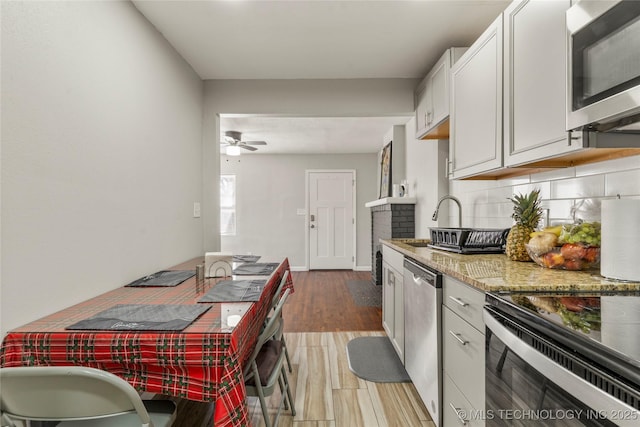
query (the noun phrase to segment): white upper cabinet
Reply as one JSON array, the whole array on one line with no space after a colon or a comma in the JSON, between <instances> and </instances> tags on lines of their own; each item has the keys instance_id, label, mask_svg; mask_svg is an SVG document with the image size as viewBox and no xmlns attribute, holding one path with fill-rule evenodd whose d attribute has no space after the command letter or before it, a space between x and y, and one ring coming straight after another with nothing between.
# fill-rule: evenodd
<instances>
[{"instance_id":1,"label":"white upper cabinet","mask_svg":"<svg viewBox=\"0 0 640 427\"><path fill-rule=\"evenodd\" d=\"M502 14L485 31L453 66L451 72L451 115L450 119L449 164L448 170L450 178L462 178L503 167L502 125L503 107L502 74L503 63L502 40Z\"/></svg>"},{"instance_id":2,"label":"white upper cabinet","mask_svg":"<svg viewBox=\"0 0 640 427\"><path fill-rule=\"evenodd\" d=\"M466 50L466 48L451 48L446 50L428 74L419 85L415 93L416 123L416 139L447 139L449 136L449 127L447 119L449 118L450 80L450 71L451 67L460 57Z\"/></svg>"},{"instance_id":3,"label":"white upper cabinet","mask_svg":"<svg viewBox=\"0 0 640 427\"><path fill-rule=\"evenodd\" d=\"M504 166L514 166L539 160L583 148L580 139L572 140L565 130L565 113L567 44L565 13L571 4L570 0L541 1L515 0L504 12Z\"/></svg>"}]
</instances>

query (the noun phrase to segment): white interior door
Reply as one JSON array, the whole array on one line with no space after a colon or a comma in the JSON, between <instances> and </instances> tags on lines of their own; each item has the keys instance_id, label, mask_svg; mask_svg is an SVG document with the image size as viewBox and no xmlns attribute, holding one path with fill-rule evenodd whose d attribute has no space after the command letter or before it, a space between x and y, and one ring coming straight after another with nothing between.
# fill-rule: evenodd
<instances>
[{"instance_id":1,"label":"white interior door","mask_svg":"<svg viewBox=\"0 0 640 427\"><path fill-rule=\"evenodd\" d=\"M309 251L310 269L352 269L354 265L354 233L355 225L353 200L355 180L355 171L309 171L308 184L309 210L309 237L310 247Z\"/></svg>"}]
</instances>

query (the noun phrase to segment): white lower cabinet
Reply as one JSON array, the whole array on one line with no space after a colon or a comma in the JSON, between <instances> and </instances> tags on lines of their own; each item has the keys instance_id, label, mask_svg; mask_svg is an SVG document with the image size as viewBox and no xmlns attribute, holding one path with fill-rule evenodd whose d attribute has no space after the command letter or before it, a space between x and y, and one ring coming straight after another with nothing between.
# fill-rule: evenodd
<instances>
[{"instance_id":1,"label":"white lower cabinet","mask_svg":"<svg viewBox=\"0 0 640 427\"><path fill-rule=\"evenodd\" d=\"M484 362L485 344L484 335L446 307L443 310L443 351L444 369L464 393L466 397L476 409L484 409L484 395L485 371Z\"/></svg>"},{"instance_id":2,"label":"white lower cabinet","mask_svg":"<svg viewBox=\"0 0 640 427\"><path fill-rule=\"evenodd\" d=\"M404 306L403 269L404 255L386 246L383 246L382 280L383 290L383 327L391 341L401 361L404 363Z\"/></svg>"},{"instance_id":3,"label":"white lower cabinet","mask_svg":"<svg viewBox=\"0 0 640 427\"><path fill-rule=\"evenodd\" d=\"M444 405L443 410L443 426L461 426L480 427L485 425L484 420L482 420L481 412L475 410L450 377L445 372L443 381L444 385L443 396Z\"/></svg>"},{"instance_id":4,"label":"white lower cabinet","mask_svg":"<svg viewBox=\"0 0 640 427\"><path fill-rule=\"evenodd\" d=\"M484 426L483 414L485 407L485 331L481 316L485 293L445 275L443 279L442 338L443 379L443 427L452 427L462 425L464 420L471 426Z\"/></svg>"},{"instance_id":5,"label":"white lower cabinet","mask_svg":"<svg viewBox=\"0 0 640 427\"><path fill-rule=\"evenodd\" d=\"M382 321L384 330L390 338L393 336L395 311L394 305L395 293L395 286L390 276L391 270L387 263L383 262L382 265L382 284L383 288L382 291L383 295L382 308Z\"/></svg>"}]
</instances>

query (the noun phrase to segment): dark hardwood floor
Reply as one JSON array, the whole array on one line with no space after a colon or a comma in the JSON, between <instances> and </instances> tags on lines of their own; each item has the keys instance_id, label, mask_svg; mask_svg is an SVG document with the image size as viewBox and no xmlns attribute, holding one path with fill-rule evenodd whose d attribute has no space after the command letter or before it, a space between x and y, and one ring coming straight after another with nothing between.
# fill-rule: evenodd
<instances>
[{"instance_id":1,"label":"dark hardwood floor","mask_svg":"<svg viewBox=\"0 0 640 427\"><path fill-rule=\"evenodd\" d=\"M347 287L347 280L371 280L371 273L346 270L315 270L317 271L292 272L295 292L288 299L283 311L285 322L285 332L331 332L354 331L382 331L382 307L357 306L354 302Z\"/></svg>"}]
</instances>

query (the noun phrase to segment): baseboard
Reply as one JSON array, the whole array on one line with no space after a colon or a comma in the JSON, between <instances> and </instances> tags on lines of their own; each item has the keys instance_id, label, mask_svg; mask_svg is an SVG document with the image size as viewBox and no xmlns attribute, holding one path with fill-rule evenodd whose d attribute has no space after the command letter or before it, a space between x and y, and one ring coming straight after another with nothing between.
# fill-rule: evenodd
<instances>
[{"instance_id":1,"label":"baseboard","mask_svg":"<svg viewBox=\"0 0 640 427\"><path fill-rule=\"evenodd\" d=\"M290 266L290 271L309 271L309 268L305 266Z\"/></svg>"},{"instance_id":2,"label":"baseboard","mask_svg":"<svg viewBox=\"0 0 640 427\"><path fill-rule=\"evenodd\" d=\"M371 271L371 266L355 266L354 269L354 271Z\"/></svg>"}]
</instances>

